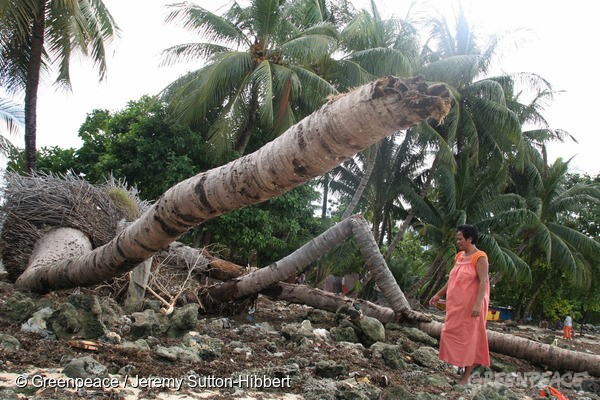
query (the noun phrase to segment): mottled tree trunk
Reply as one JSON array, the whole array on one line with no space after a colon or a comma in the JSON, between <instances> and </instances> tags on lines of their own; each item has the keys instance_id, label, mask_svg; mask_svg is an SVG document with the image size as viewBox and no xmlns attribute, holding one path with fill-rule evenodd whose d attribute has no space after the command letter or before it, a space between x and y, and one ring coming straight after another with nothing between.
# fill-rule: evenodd
<instances>
[{"instance_id":1,"label":"mottled tree trunk","mask_svg":"<svg viewBox=\"0 0 600 400\"><path fill-rule=\"evenodd\" d=\"M108 243L87 254L27 269L15 283L19 290L45 292L56 289L91 285L125 273L180 237L192 227L224 213L258 203L282 194L303 183L328 171L346 159L390 134L413 125L429 117L443 119L450 107L450 94L443 85L428 86L419 78L402 80L389 76L358 88L346 94L337 96L321 108L292 127L285 133L254 153L235 160L225 165L187 179L168 190L151 208Z\"/></svg>"},{"instance_id":2,"label":"mottled tree trunk","mask_svg":"<svg viewBox=\"0 0 600 400\"><path fill-rule=\"evenodd\" d=\"M33 22L31 47L29 53L29 58L27 66L27 71L25 93L25 153L26 169L28 173L32 173L36 168L36 147L37 125L37 112L38 92L44 45L44 39L46 15L46 8L47 0L38 0L36 13Z\"/></svg>"},{"instance_id":3,"label":"mottled tree trunk","mask_svg":"<svg viewBox=\"0 0 600 400\"><path fill-rule=\"evenodd\" d=\"M527 339L508 334L487 330L490 351L496 352L532 362L545 365L549 367L564 371L585 372L595 376L600 376L600 356L595 354L588 354L564 349L554 346L537 342ZM440 337L443 324L433 321L428 323L418 322L417 327L421 330L436 338Z\"/></svg>"}]
</instances>

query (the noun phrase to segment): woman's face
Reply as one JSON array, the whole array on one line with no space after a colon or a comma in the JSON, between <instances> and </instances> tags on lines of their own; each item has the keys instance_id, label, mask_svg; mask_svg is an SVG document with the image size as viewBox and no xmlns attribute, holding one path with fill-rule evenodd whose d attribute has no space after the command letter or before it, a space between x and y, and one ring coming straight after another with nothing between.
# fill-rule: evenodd
<instances>
[{"instance_id":1,"label":"woman's face","mask_svg":"<svg viewBox=\"0 0 600 400\"><path fill-rule=\"evenodd\" d=\"M458 231L456 235L456 244L459 250L462 251L467 250L468 245L471 243L471 239L466 239L461 231Z\"/></svg>"}]
</instances>

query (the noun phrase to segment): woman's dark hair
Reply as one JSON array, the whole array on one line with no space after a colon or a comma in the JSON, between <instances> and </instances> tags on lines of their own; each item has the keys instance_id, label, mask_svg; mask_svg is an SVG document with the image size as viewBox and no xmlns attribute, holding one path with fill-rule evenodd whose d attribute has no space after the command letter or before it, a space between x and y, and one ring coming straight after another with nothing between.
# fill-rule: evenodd
<instances>
[{"instance_id":1,"label":"woman's dark hair","mask_svg":"<svg viewBox=\"0 0 600 400\"><path fill-rule=\"evenodd\" d=\"M464 225L459 225L457 228L457 232L462 232L463 235L465 239L467 239L471 238L471 243L475 245L477 244L478 238L478 230L476 226L468 224L462 224Z\"/></svg>"}]
</instances>

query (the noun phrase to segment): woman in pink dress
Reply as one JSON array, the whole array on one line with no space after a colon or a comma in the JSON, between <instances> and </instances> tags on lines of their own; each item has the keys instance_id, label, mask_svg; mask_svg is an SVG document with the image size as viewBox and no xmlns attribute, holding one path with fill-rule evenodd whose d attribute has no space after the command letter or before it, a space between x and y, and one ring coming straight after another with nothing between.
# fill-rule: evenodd
<instances>
[{"instance_id":1,"label":"woman in pink dress","mask_svg":"<svg viewBox=\"0 0 600 400\"><path fill-rule=\"evenodd\" d=\"M460 225L457 229L456 239L459 252L456 256L456 263L450 273L449 279L445 286L436 293L430 300L430 305L436 305L442 296L446 295L446 316L441 335L439 356L441 360L465 369L460 382L464 384L468 383L473 368L478 365L490 366L488 340L486 331L487 313L489 301L489 266L486 253L477 249L478 230L474 225Z\"/></svg>"}]
</instances>

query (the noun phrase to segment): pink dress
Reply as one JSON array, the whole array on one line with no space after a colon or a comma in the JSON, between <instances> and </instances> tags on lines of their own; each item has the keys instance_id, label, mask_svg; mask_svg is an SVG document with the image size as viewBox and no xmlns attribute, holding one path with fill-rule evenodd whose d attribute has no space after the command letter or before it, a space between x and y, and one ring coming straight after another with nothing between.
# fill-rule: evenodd
<instances>
[{"instance_id":1,"label":"pink dress","mask_svg":"<svg viewBox=\"0 0 600 400\"><path fill-rule=\"evenodd\" d=\"M488 256L482 251L477 251L470 260L459 261L464 252L459 253L456 257L456 263L450 273L446 295L446 316L444 325L442 329L439 352L439 358L447 363L462 367L480 364L486 366L490 366L490 361L488 341L486 330L487 314L489 302L489 282L484 298L481 312L477 319L471 316L479 285L479 279L475 268L478 258Z\"/></svg>"}]
</instances>

